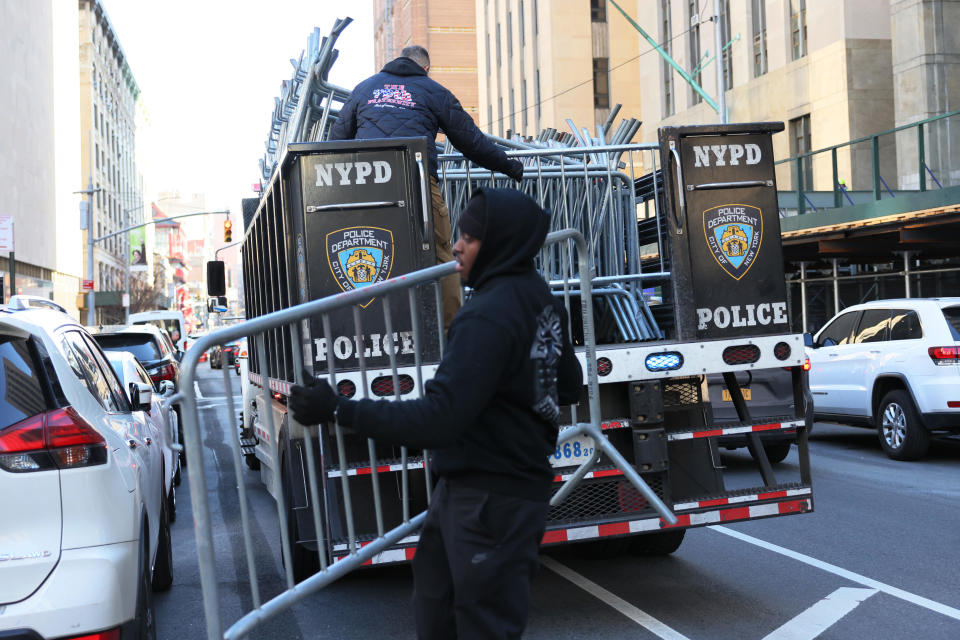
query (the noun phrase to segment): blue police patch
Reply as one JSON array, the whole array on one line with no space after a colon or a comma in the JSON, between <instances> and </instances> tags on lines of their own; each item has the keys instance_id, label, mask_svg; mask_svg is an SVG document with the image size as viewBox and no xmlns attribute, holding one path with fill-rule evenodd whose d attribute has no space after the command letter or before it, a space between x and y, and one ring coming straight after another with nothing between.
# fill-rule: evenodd
<instances>
[{"instance_id":1,"label":"blue police patch","mask_svg":"<svg viewBox=\"0 0 960 640\"><path fill-rule=\"evenodd\" d=\"M328 264L337 283L344 292L366 287L389 278L392 269L394 248L393 234L390 230L376 227L356 226L336 230L327 234L326 243ZM372 300L361 306L366 307Z\"/></svg>"},{"instance_id":2,"label":"blue police patch","mask_svg":"<svg viewBox=\"0 0 960 640\"><path fill-rule=\"evenodd\" d=\"M736 280L740 280L747 272L755 261L762 243L763 230L761 209L753 206L740 204L726 204L703 211L703 226L706 242L712 254L719 265L727 274Z\"/></svg>"}]
</instances>

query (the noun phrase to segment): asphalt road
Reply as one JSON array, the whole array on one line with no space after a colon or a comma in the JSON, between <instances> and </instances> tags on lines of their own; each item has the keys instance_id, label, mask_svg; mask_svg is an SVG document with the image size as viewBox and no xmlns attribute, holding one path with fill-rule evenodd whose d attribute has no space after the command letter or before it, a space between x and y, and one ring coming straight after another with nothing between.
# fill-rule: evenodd
<instances>
[{"instance_id":1,"label":"asphalt road","mask_svg":"<svg viewBox=\"0 0 960 640\"><path fill-rule=\"evenodd\" d=\"M638 557L591 558L567 549L546 553L532 592L532 608L526 638L550 640L580 638L801 639L960 639L960 441L935 442L927 459L920 462L895 462L883 455L873 431L818 423L811 437L815 513L690 530L681 548L670 557L650 559ZM414 638L410 601L412 581L408 566L394 566L357 572L314 595L257 629L251 638ZM217 572L222 620L231 623L252 607L239 524L239 503L229 446L224 393L219 371L212 372L203 364L200 383L207 497L216 531ZM206 631L190 508L190 476L198 467L189 467L178 493L178 518L173 527L175 565L173 589L155 598L159 639L184 640L204 637ZM276 507L255 473L244 468L243 476L255 522L253 533L259 584L265 597L284 590ZM747 456L735 452L723 457L728 468L747 467ZM796 456L792 453L777 471L796 471Z\"/></svg>"}]
</instances>

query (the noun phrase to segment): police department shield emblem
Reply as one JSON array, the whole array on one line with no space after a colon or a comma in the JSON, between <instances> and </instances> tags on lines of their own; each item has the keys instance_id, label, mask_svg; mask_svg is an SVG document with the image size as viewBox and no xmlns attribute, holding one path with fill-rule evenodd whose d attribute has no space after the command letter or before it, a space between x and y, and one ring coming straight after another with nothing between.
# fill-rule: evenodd
<instances>
[{"instance_id":1,"label":"police department shield emblem","mask_svg":"<svg viewBox=\"0 0 960 640\"><path fill-rule=\"evenodd\" d=\"M343 291L360 289L389 278L392 268L394 247L393 236L390 230L376 227L356 226L336 230L327 234L326 241L328 264L337 283ZM371 303L372 299L361 306L365 307Z\"/></svg>"},{"instance_id":2,"label":"police department shield emblem","mask_svg":"<svg viewBox=\"0 0 960 640\"><path fill-rule=\"evenodd\" d=\"M703 226L706 242L716 261L725 272L736 280L740 280L747 272L755 261L762 243L763 231L761 210L754 206L739 204L726 204L703 211Z\"/></svg>"}]
</instances>

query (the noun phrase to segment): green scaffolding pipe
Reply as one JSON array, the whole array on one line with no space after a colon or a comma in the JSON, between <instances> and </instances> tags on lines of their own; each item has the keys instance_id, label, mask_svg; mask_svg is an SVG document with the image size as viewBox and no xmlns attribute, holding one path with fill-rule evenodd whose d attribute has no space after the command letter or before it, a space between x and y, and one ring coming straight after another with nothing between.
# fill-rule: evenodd
<instances>
[{"instance_id":1,"label":"green scaffolding pipe","mask_svg":"<svg viewBox=\"0 0 960 640\"><path fill-rule=\"evenodd\" d=\"M719 114L720 110L719 106L687 72L650 36L613 0L608 0L652 46L685 80L696 92L700 94L707 103L712 108Z\"/></svg>"}]
</instances>

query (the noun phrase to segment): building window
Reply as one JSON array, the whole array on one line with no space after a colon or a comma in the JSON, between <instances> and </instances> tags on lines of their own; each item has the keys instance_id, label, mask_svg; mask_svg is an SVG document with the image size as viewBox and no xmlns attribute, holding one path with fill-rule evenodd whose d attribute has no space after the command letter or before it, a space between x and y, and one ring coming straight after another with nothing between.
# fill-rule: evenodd
<instances>
[{"instance_id":1,"label":"building window","mask_svg":"<svg viewBox=\"0 0 960 640\"><path fill-rule=\"evenodd\" d=\"M493 120L492 105L488 104L487 114L488 122L488 132L492 134L493 130Z\"/></svg>"},{"instance_id":2,"label":"building window","mask_svg":"<svg viewBox=\"0 0 960 640\"><path fill-rule=\"evenodd\" d=\"M496 26L496 63L499 69L501 66L501 45L500 30L500 26L499 21Z\"/></svg>"},{"instance_id":3,"label":"building window","mask_svg":"<svg viewBox=\"0 0 960 640\"><path fill-rule=\"evenodd\" d=\"M535 70L535 94L536 116L539 123L541 116L541 95L540 78L540 74L539 70Z\"/></svg>"},{"instance_id":4,"label":"building window","mask_svg":"<svg viewBox=\"0 0 960 640\"><path fill-rule=\"evenodd\" d=\"M724 69L725 89L730 91L733 87L732 47L731 36L731 27L730 22L731 18L730 5L730 0L722 0L721 6L722 16L723 60Z\"/></svg>"},{"instance_id":5,"label":"building window","mask_svg":"<svg viewBox=\"0 0 960 640\"><path fill-rule=\"evenodd\" d=\"M513 56L512 39L512 12L508 11L507 16L507 46L508 56Z\"/></svg>"},{"instance_id":6,"label":"building window","mask_svg":"<svg viewBox=\"0 0 960 640\"><path fill-rule=\"evenodd\" d=\"M610 107L608 68L608 58L593 58L594 105L595 109L605 109Z\"/></svg>"},{"instance_id":7,"label":"building window","mask_svg":"<svg viewBox=\"0 0 960 640\"><path fill-rule=\"evenodd\" d=\"M510 131L516 134L515 113L515 93L513 88L511 86L509 96L509 109Z\"/></svg>"},{"instance_id":8,"label":"building window","mask_svg":"<svg viewBox=\"0 0 960 640\"><path fill-rule=\"evenodd\" d=\"M524 4L523 0L519 0L518 15L519 24L518 25L519 29L519 33L520 45L522 48L525 44L525 39L524 28L525 24L524 15Z\"/></svg>"},{"instance_id":9,"label":"building window","mask_svg":"<svg viewBox=\"0 0 960 640\"><path fill-rule=\"evenodd\" d=\"M795 158L799 155L811 151L811 139L810 116L808 114L789 121L789 126L791 145L791 156ZM812 190L813 185L812 172L812 156L807 156L802 160L803 186L803 190ZM798 185L798 176L794 176L794 186ZM797 166L794 162L793 166L795 171Z\"/></svg>"},{"instance_id":10,"label":"building window","mask_svg":"<svg viewBox=\"0 0 960 640\"><path fill-rule=\"evenodd\" d=\"M759 77L767 72L767 53L766 30L765 0L752 0L752 25L753 45L754 67L754 77Z\"/></svg>"},{"instance_id":11,"label":"building window","mask_svg":"<svg viewBox=\"0 0 960 640\"><path fill-rule=\"evenodd\" d=\"M503 112L503 102L502 97L498 97L498 129L500 137L503 137L504 133L504 129L503 120L504 119Z\"/></svg>"},{"instance_id":12,"label":"building window","mask_svg":"<svg viewBox=\"0 0 960 640\"><path fill-rule=\"evenodd\" d=\"M805 0L791 0L790 5L791 40L792 50L792 59L797 60L807 54L807 31L805 11Z\"/></svg>"},{"instance_id":13,"label":"building window","mask_svg":"<svg viewBox=\"0 0 960 640\"><path fill-rule=\"evenodd\" d=\"M700 66L701 52L700 41L698 0L688 0L688 16L691 27L688 33L690 71L694 82L698 85L702 84L702 75L699 70ZM702 96L696 91L691 88L692 104L698 104L702 102Z\"/></svg>"},{"instance_id":14,"label":"building window","mask_svg":"<svg viewBox=\"0 0 960 640\"><path fill-rule=\"evenodd\" d=\"M486 46L485 50L486 56L486 70L488 77L491 72L490 44L489 32L485 34L486 42Z\"/></svg>"},{"instance_id":15,"label":"building window","mask_svg":"<svg viewBox=\"0 0 960 640\"><path fill-rule=\"evenodd\" d=\"M591 10L591 22L606 22L606 0L590 0Z\"/></svg>"},{"instance_id":16,"label":"building window","mask_svg":"<svg viewBox=\"0 0 960 640\"><path fill-rule=\"evenodd\" d=\"M665 60L661 60L661 71L663 79L663 117L668 117L674 114L674 96L673 69L669 63ZM672 55L671 20L671 5L670 0L661 0L661 46L668 55Z\"/></svg>"},{"instance_id":17,"label":"building window","mask_svg":"<svg viewBox=\"0 0 960 640\"><path fill-rule=\"evenodd\" d=\"M533 0L532 10L533 26L533 31L534 35L538 35L538 0Z\"/></svg>"},{"instance_id":18,"label":"building window","mask_svg":"<svg viewBox=\"0 0 960 640\"><path fill-rule=\"evenodd\" d=\"M521 98L522 120L522 127L525 134L528 127L527 100L527 84L525 78L522 78L521 83Z\"/></svg>"}]
</instances>

